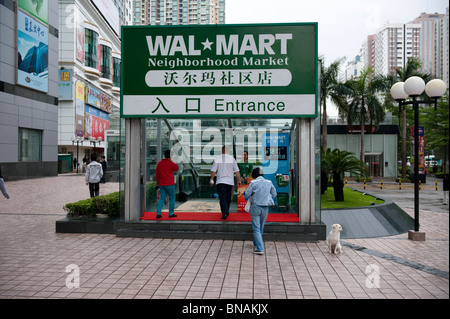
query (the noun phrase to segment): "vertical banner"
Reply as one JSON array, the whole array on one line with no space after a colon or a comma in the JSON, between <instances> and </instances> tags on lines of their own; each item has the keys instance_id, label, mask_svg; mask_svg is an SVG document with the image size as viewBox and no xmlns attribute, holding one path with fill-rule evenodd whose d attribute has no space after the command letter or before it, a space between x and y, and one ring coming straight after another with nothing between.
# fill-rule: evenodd
<instances>
[{"instance_id":1,"label":"vertical banner","mask_svg":"<svg viewBox=\"0 0 450 319\"><path fill-rule=\"evenodd\" d=\"M85 55L85 39L84 28L84 24L85 23L81 22L77 24L77 28L76 33L77 31L77 35L76 42L77 40L76 47L76 57L80 62L84 64Z\"/></svg>"},{"instance_id":2,"label":"vertical banner","mask_svg":"<svg viewBox=\"0 0 450 319\"><path fill-rule=\"evenodd\" d=\"M425 139L424 126L419 126L419 139L418 137L419 143L418 147L419 151L419 174L423 174L425 173L424 168L425 170ZM415 154L414 139L414 127L410 127L410 135L411 155L410 159L411 167L411 173L414 173Z\"/></svg>"},{"instance_id":3,"label":"vertical banner","mask_svg":"<svg viewBox=\"0 0 450 319\"><path fill-rule=\"evenodd\" d=\"M84 86L79 80L76 84L76 110L75 117L76 125L75 123L76 136L81 137L85 136L84 135L84 108L85 102L84 104L85 99L84 95L85 93Z\"/></svg>"},{"instance_id":4,"label":"vertical banner","mask_svg":"<svg viewBox=\"0 0 450 319\"><path fill-rule=\"evenodd\" d=\"M18 10L18 27L17 31L18 47L18 58L17 83L30 88L44 92L48 92L48 28L33 18Z\"/></svg>"},{"instance_id":5,"label":"vertical banner","mask_svg":"<svg viewBox=\"0 0 450 319\"><path fill-rule=\"evenodd\" d=\"M59 74L58 79L58 99L61 100L69 100L71 101L73 99L72 94L72 70L59 70L58 73Z\"/></svg>"}]
</instances>

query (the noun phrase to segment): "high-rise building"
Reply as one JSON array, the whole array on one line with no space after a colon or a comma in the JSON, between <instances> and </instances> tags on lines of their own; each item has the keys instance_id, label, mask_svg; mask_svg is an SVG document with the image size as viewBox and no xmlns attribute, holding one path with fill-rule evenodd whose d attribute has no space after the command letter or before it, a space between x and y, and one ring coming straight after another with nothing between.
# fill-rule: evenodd
<instances>
[{"instance_id":1,"label":"high-rise building","mask_svg":"<svg viewBox=\"0 0 450 319\"><path fill-rule=\"evenodd\" d=\"M436 53L435 73L436 77L442 79L446 84L448 88L450 84L449 81L449 58L450 60L449 53L449 7L447 7L445 15L441 19L439 26L440 30L439 32L439 36L438 40L439 44L437 48Z\"/></svg>"},{"instance_id":2,"label":"high-rise building","mask_svg":"<svg viewBox=\"0 0 450 319\"><path fill-rule=\"evenodd\" d=\"M408 59L414 57L420 57L420 46L421 48L420 38L421 24L387 24L380 29L378 33L375 34L375 56L373 68L374 68L376 74L393 74L397 68L401 68L405 66Z\"/></svg>"},{"instance_id":3,"label":"high-rise building","mask_svg":"<svg viewBox=\"0 0 450 319\"><path fill-rule=\"evenodd\" d=\"M208 24L225 24L225 0L134 0L133 15L133 25L185 25Z\"/></svg>"},{"instance_id":4,"label":"high-rise building","mask_svg":"<svg viewBox=\"0 0 450 319\"><path fill-rule=\"evenodd\" d=\"M444 14L440 14L436 13L432 14L425 13L421 13L421 15L409 23L419 24L421 25L420 40L420 51L419 55L422 65L422 72L430 74L435 75L436 69L436 55L437 55L441 45L440 36L441 29L440 25Z\"/></svg>"}]
</instances>

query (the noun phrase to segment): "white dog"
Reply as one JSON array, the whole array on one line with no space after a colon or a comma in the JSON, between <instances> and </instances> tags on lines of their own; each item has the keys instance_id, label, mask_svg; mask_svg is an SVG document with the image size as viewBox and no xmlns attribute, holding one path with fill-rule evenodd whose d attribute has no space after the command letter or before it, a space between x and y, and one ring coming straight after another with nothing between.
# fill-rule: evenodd
<instances>
[{"instance_id":1,"label":"white dog","mask_svg":"<svg viewBox=\"0 0 450 319\"><path fill-rule=\"evenodd\" d=\"M327 240L329 247L329 252L335 254L340 253L342 252L342 248L340 242L340 232L344 229L338 224L332 224L332 229L328 236Z\"/></svg>"}]
</instances>

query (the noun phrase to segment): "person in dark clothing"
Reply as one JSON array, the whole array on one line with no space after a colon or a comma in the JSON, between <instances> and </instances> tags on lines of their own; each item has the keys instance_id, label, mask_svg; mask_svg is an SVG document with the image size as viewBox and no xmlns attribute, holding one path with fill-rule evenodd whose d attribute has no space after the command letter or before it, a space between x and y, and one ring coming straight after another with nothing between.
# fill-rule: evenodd
<instances>
[{"instance_id":1,"label":"person in dark clothing","mask_svg":"<svg viewBox=\"0 0 450 319\"><path fill-rule=\"evenodd\" d=\"M106 182L105 179L107 167L107 163L105 157L106 156L101 156L100 163L102 166L103 171L103 175L101 179L101 183L105 183Z\"/></svg>"},{"instance_id":2,"label":"person in dark clothing","mask_svg":"<svg viewBox=\"0 0 450 319\"><path fill-rule=\"evenodd\" d=\"M3 194L5 198L9 199L10 197L10 196L7 191L5 186L1 171L1 165L0 167L0 190L2 194Z\"/></svg>"},{"instance_id":3,"label":"person in dark clothing","mask_svg":"<svg viewBox=\"0 0 450 319\"><path fill-rule=\"evenodd\" d=\"M443 203L444 205L448 205L449 203L449 199L450 181L449 174L447 174L444 176L443 185Z\"/></svg>"}]
</instances>

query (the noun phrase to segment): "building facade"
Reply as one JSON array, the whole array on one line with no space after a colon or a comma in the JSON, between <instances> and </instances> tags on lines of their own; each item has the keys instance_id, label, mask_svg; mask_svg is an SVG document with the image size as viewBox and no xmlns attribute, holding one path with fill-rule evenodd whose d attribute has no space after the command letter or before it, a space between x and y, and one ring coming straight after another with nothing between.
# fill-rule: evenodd
<instances>
[{"instance_id":1,"label":"building facade","mask_svg":"<svg viewBox=\"0 0 450 319\"><path fill-rule=\"evenodd\" d=\"M225 0L134 0L133 17L133 25L185 25L208 24L225 24Z\"/></svg>"},{"instance_id":2,"label":"building facade","mask_svg":"<svg viewBox=\"0 0 450 319\"><path fill-rule=\"evenodd\" d=\"M375 54L374 69L376 74L393 74L397 68L403 68L408 58L420 57L420 51L421 45L420 40L421 28L421 24L386 24L375 36Z\"/></svg>"},{"instance_id":3,"label":"building facade","mask_svg":"<svg viewBox=\"0 0 450 319\"><path fill-rule=\"evenodd\" d=\"M422 63L422 72L434 75L436 75L437 67L437 55L439 51L442 44L440 33L441 29L440 25L444 14L440 14L436 13L433 14L421 13L422 14L411 22L412 23L421 25L420 40L421 45L420 48L420 52L419 56Z\"/></svg>"},{"instance_id":4,"label":"building facade","mask_svg":"<svg viewBox=\"0 0 450 319\"><path fill-rule=\"evenodd\" d=\"M436 67L435 73L436 77L442 79L446 84L448 88L450 86L449 75L449 58L450 60L449 53L449 7L447 7L445 15L441 19L439 26L440 29L439 36L440 45L439 45L437 50L435 67Z\"/></svg>"},{"instance_id":5,"label":"building facade","mask_svg":"<svg viewBox=\"0 0 450 319\"><path fill-rule=\"evenodd\" d=\"M118 8L111 2L106 2L99 0L88 1L72 0L60 0L59 75L58 149L58 153L63 154L71 154L71 161L76 168L74 161L82 165L82 158L89 158L91 154L104 155L108 131L118 131L120 127L120 34L121 20ZM110 154L108 158L114 159L114 154Z\"/></svg>"},{"instance_id":6,"label":"building facade","mask_svg":"<svg viewBox=\"0 0 450 319\"><path fill-rule=\"evenodd\" d=\"M58 0L43 0L40 6L21 1L4 0L0 2L0 45L1 49L0 60L0 162L3 177L7 180L15 180L33 177L54 176L58 174L58 149L57 145L58 133L58 48L59 35L58 14Z\"/></svg>"}]
</instances>

